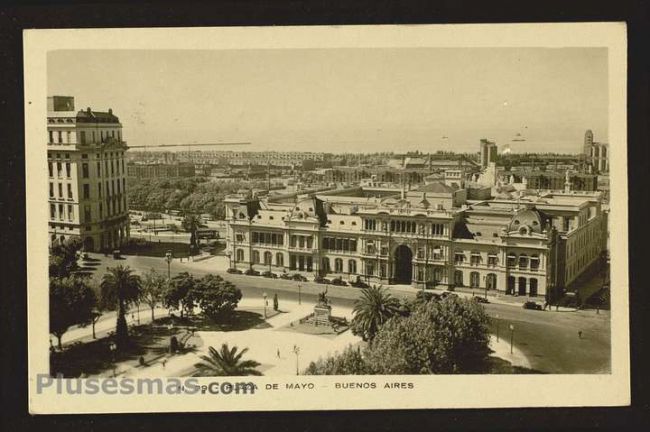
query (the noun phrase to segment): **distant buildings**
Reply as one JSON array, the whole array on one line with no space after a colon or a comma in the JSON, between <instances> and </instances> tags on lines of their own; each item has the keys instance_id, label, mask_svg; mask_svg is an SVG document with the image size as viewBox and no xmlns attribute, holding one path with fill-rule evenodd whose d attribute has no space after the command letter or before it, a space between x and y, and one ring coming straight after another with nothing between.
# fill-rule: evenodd
<instances>
[{"instance_id":1,"label":"distant buildings","mask_svg":"<svg viewBox=\"0 0 650 432\"><path fill-rule=\"evenodd\" d=\"M602 174L609 172L609 143L604 143L594 142L593 132L591 130L587 130L584 138L583 155L585 163L585 171L589 173Z\"/></svg>"},{"instance_id":2,"label":"distant buildings","mask_svg":"<svg viewBox=\"0 0 650 432\"><path fill-rule=\"evenodd\" d=\"M93 111L89 108L76 112L74 108L74 98L65 96L50 96L47 102L47 139L49 206L49 232L51 244L73 237L82 238L85 251L96 251L118 247L129 239L129 219L128 215L125 158L127 147L122 136L122 126L110 108L107 112Z\"/></svg>"},{"instance_id":3,"label":"distant buildings","mask_svg":"<svg viewBox=\"0 0 650 432\"><path fill-rule=\"evenodd\" d=\"M128 177L143 179L158 178L194 177L196 174L195 165L191 164L178 164L128 164L127 169Z\"/></svg>"},{"instance_id":4,"label":"distant buildings","mask_svg":"<svg viewBox=\"0 0 650 432\"><path fill-rule=\"evenodd\" d=\"M497 155L497 145L493 142L486 139L480 139L480 164L481 168L486 169L491 162L496 163Z\"/></svg>"}]
</instances>

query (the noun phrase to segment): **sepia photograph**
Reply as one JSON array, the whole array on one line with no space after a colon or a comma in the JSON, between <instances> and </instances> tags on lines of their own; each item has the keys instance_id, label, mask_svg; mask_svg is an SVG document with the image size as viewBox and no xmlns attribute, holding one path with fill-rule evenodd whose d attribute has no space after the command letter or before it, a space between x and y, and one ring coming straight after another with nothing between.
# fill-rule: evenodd
<instances>
[{"instance_id":1,"label":"sepia photograph","mask_svg":"<svg viewBox=\"0 0 650 432\"><path fill-rule=\"evenodd\" d=\"M126 30L83 30L100 40L106 31L107 44L80 43L79 30L66 30L74 44L41 49L38 100L25 102L35 141L27 139L28 188L43 190L29 197L29 228L48 244L38 246L38 285L30 286L30 336L38 335L38 363L47 368L30 372L35 393L102 394L108 379L130 397L145 397L158 378L166 397L173 378L179 392L302 399L324 387L354 401L353 392L383 392L381 404L366 396L360 407L404 407L394 400L431 391L417 379L475 379L507 385L517 379L533 379L536 393L549 380L567 375L567 392L572 378L625 380L627 369L627 259L626 228L620 217L626 210L624 116L613 118L612 109L626 106L612 99L616 68L612 66L612 47L605 44L538 44L449 44L458 33L446 31L426 45L418 35L412 44L340 44L342 29L320 29L333 34L334 44L236 45L227 32L211 47L212 33L194 28L191 37L207 33L206 43L193 45L183 32L178 45L147 45ZM495 393L485 399L485 406L518 406ZM284 28L270 44L297 36L299 29ZM404 36L399 26L368 34ZM135 45L107 46L121 33ZM321 410L331 405L320 390ZM281 401L261 409L281 409ZM624 402L625 392L609 395ZM624 53L624 36L615 40ZM538 402L553 404L546 393ZM571 403L590 405L588 397ZM169 29L156 35L169 39ZM30 112L32 102L43 107Z\"/></svg>"}]
</instances>

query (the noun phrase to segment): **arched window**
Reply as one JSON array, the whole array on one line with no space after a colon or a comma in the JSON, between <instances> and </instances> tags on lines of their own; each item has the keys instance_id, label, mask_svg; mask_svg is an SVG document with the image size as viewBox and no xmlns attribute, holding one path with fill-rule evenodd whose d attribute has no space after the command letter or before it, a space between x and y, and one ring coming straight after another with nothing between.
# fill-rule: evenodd
<instances>
[{"instance_id":1,"label":"arched window","mask_svg":"<svg viewBox=\"0 0 650 432\"><path fill-rule=\"evenodd\" d=\"M437 284L438 283L442 280L442 269L439 267L435 267L433 271L433 282Z\"/></svg>"},{"instance_id":2,"label":"arched window","mask_svg":"<svg viewBox=\"0 0 650 432\"><path fill-rule=\"evenodd\" d=\"M279 252L277 253L276 254L276 265L280 267L283 267L284 265L283 258L283 254Z\"/></svg>"},{"instance_id":3,"label":"arched window","mask_svg":"<svg viewBox=\"0 0 650 432\"><path fill-rule=\"evenodd\" d=\"M343 272L343 262L341 258L336 258L335 261L335 272L339 273Z\"/></svg>"},{"instance_id":4,"label":"arched window","mask_svg":"<svg viewBox=\"0 0 650 432\"><path fill-rule=\"evenodd\" d=\"M479 288L480 286L480 276L478 272L471 272L470 275L470 286L473 288Z\"/></svg>"},{"instance_id":5,"label":"arched window","mask_svg":"<svg viewBox=\"0 0 650 432\"><path fill-rule=\"evenodd\" d=\"M524 277L519 277L518 280L518 294L521 295L526 295L526 278Z\"/></svg>"},{"instance_id":6,"label":"arched window","mask_svg":"<svg viewBox=\"0 0 650 432\"><path fill-rule=\"evenodd\" d=\"M322 259L322 271L326 272L326 273L331 271L330 263L329 258L326 257Z\"/></svg>"},{"instance_id":7,"label":"arched window","mask_svg":"<svg viewBox=\"0 0 650 432\"><path fill-rule=\"evenodd\" d=\"M355 260L349 260L348 263L348 273L352 274L356 274L357 272L357 265Z\"/></svg>"},{"instance_id":8,"label":"arched window","mask_svg":"<svg viewBox=\"0 0 650 432\"><path fill-rule=\"evenodd\" d=\"M529 281L530 286L529 287L529 295L533 297L536 296L537 296L538 286L538 282L536 278L533 278L529 279Z\"/></svg>"},{"instance_id":9,"label":"arched window","mask_svg":"<svg viewBox=\"0 0 650 432\"><path fill-rule=\"evenodd\" d=\"M271 265L272 263L272 253L268 251L267 250L264 254L264 264L267 265Z\"/></svg>"},{"instance_id":10,"label":"arched window","mask_svg":"<svg viewBox=\"0 0 650 432\"><path fill-rule=\"evenodd\" d=\"M518 261L519 263L519 268L522 269L526 269L528 266L528 256L525 254L521 254Z\"/></svg>"},{"instance_id":11,"label":"arched window","mask_svg":"<svg viewBox=\"0 0 650 432\"><path fill-rule=\"evenodd\" d=\"M454 273L454 284L457 286L463 286L463 272L459 270L456 270Z\"/></svg>"},{"instance_id":12,"label":"arched window","mask_svg":"<svg viewBox=\"0 0 650 432\"><path fill-rule=\"evenodd\" d=\"M244 251L242 249L238 249L236 252L236 261L244 261Z\"/></svg>"},{"instance_id":13,"label":"arched window","mask_svg":"<svg viewBox=\"0 0 650 432\"><path fill-rule=\"evenodd\" d=\"M260 263L260 256L259 251L253 251L253 263L258 264Z\"/></svg>"},{"instance_id":14,"label":"arched window","mask_svg":"<svg viewBox=\"0 0 650 432\"><path fill-rule=\"evenodd\" d=\"M540 265L540 260L539 255L532 255L530 258L530 269L533 270L538 270Z\"/></svg>"},{"instance_id":15,"label":"arched window","mask_svg":"<svg viewBox=\"0 0 650 432\"><path fill-rule=\"evenodd\" d=\"M486 277L486 288L489 290L496 290L497 288L497 279L496 274L493 273L489 273Z\"/></svg>"}]
</instances>

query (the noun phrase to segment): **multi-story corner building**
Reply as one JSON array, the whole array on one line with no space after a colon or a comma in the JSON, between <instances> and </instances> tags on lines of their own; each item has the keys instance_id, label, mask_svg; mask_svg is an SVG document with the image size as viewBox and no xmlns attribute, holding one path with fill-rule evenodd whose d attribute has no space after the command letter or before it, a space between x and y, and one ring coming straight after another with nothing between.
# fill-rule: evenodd
<instances>
[{"instance_id":1,"label":"multi-story corner building","mask_svg":"<svg viewBox=\"0 0 650 432\"><path fill-rule=\"evenodd\" d=\"M296 271L349 280L360 278L372 283L395 284L410 284L417 287L465 287L477 290L490 290L512 295L556 297L583 273L595 264L606 246L607 219L600 207L599 193L548 193L511 200L488 200L468 205L456 189L439 186L434 192L428 184L426 189L383 198L315 195L297 200L293 203L270 203L253 198L234 196L227 198L227 250L233 268L279 271Z\"/></svg>"},{"instance_id":2,"label":"multi-story corner building","mask_svg":"<svg viewBox=\"0 0 650 432\"><path fill-rule=\"evenodd\" d=\"M89 108L81 111L74 111L74 97L54 96L48 98L47 129L47 142L49 197L49 233L51 242L62 241L71 237L78 237L82 239L85 251L96 251L118 247L129 238L129 220L127 204L126 170L124 158L127 147L122 135L122 126L110 108L107 112L93 111Z\"/></svg>"}]
</instances>

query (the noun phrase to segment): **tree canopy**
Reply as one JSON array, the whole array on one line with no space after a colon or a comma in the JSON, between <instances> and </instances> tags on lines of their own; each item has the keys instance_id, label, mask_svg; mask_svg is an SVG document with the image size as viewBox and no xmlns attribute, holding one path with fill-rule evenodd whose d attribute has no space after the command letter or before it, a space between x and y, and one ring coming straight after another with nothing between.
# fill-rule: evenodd
<instances>
[{"instance_id":1,"label":"tree canopy","mask_svg":"<svg viewBox=\"0 0 650 432\"><path fill-rule=\"evenodd\" d=\"M264 187L264 183L257 181L211 181L202 177L189 177L191 178L155 179L145 179L129 178L129 190L128 199L130 208L149 211L162 211L168 209L180 210L185 213L201 214L205 213L210 214L218 219L223 219L225 215L225 206L223 202L226 195L234 193L241 189Z\"/></svg>"},{"instance_id":2,"label":"tree canopy","mask_svg":"<svg viewBox=\"0 0 650 432\"><path fill-rule=\"evenodd\" d=\"M342 353L312 362L306 370L305 374L322 375L355 374L432 374L477 373L484 372L487 365L486 360L489 354L488 317L482 306L470 300L449 297L441 301L421 299L410 304L410 314L406 315L396 314L379 326L378 330L371 343L363 350L350 347Z\"/></svg>"},{"instance_id":3,"label":"tree canopy","mask_svg":"<svg viewBox=\"0 0 650 432\"><path fill-rule=\"evenodd\" d=\"M61 337L72 325L86 325L91 323L93 319L93 312L97 302L97 298L94 291L89 285L87 277L77 276L68 276L66 277L54 277L50 278L49 289L49 310L50 332L56 336L58 340L58 345L61 349Z\"/></svg>"},{"instance_id":4,"label":"tree canopy","mask_svg":"<svg viewBox=\"0 0 650 432\"><path fill-rule=\"evenodd\" d=\"M241 290L230 282L225 280L220 276L216 276L208 274L197 281L194 290L193 298L206 316L211 319L216 320L234 311L242 297Z\"/></svg>"}]
</instances>

